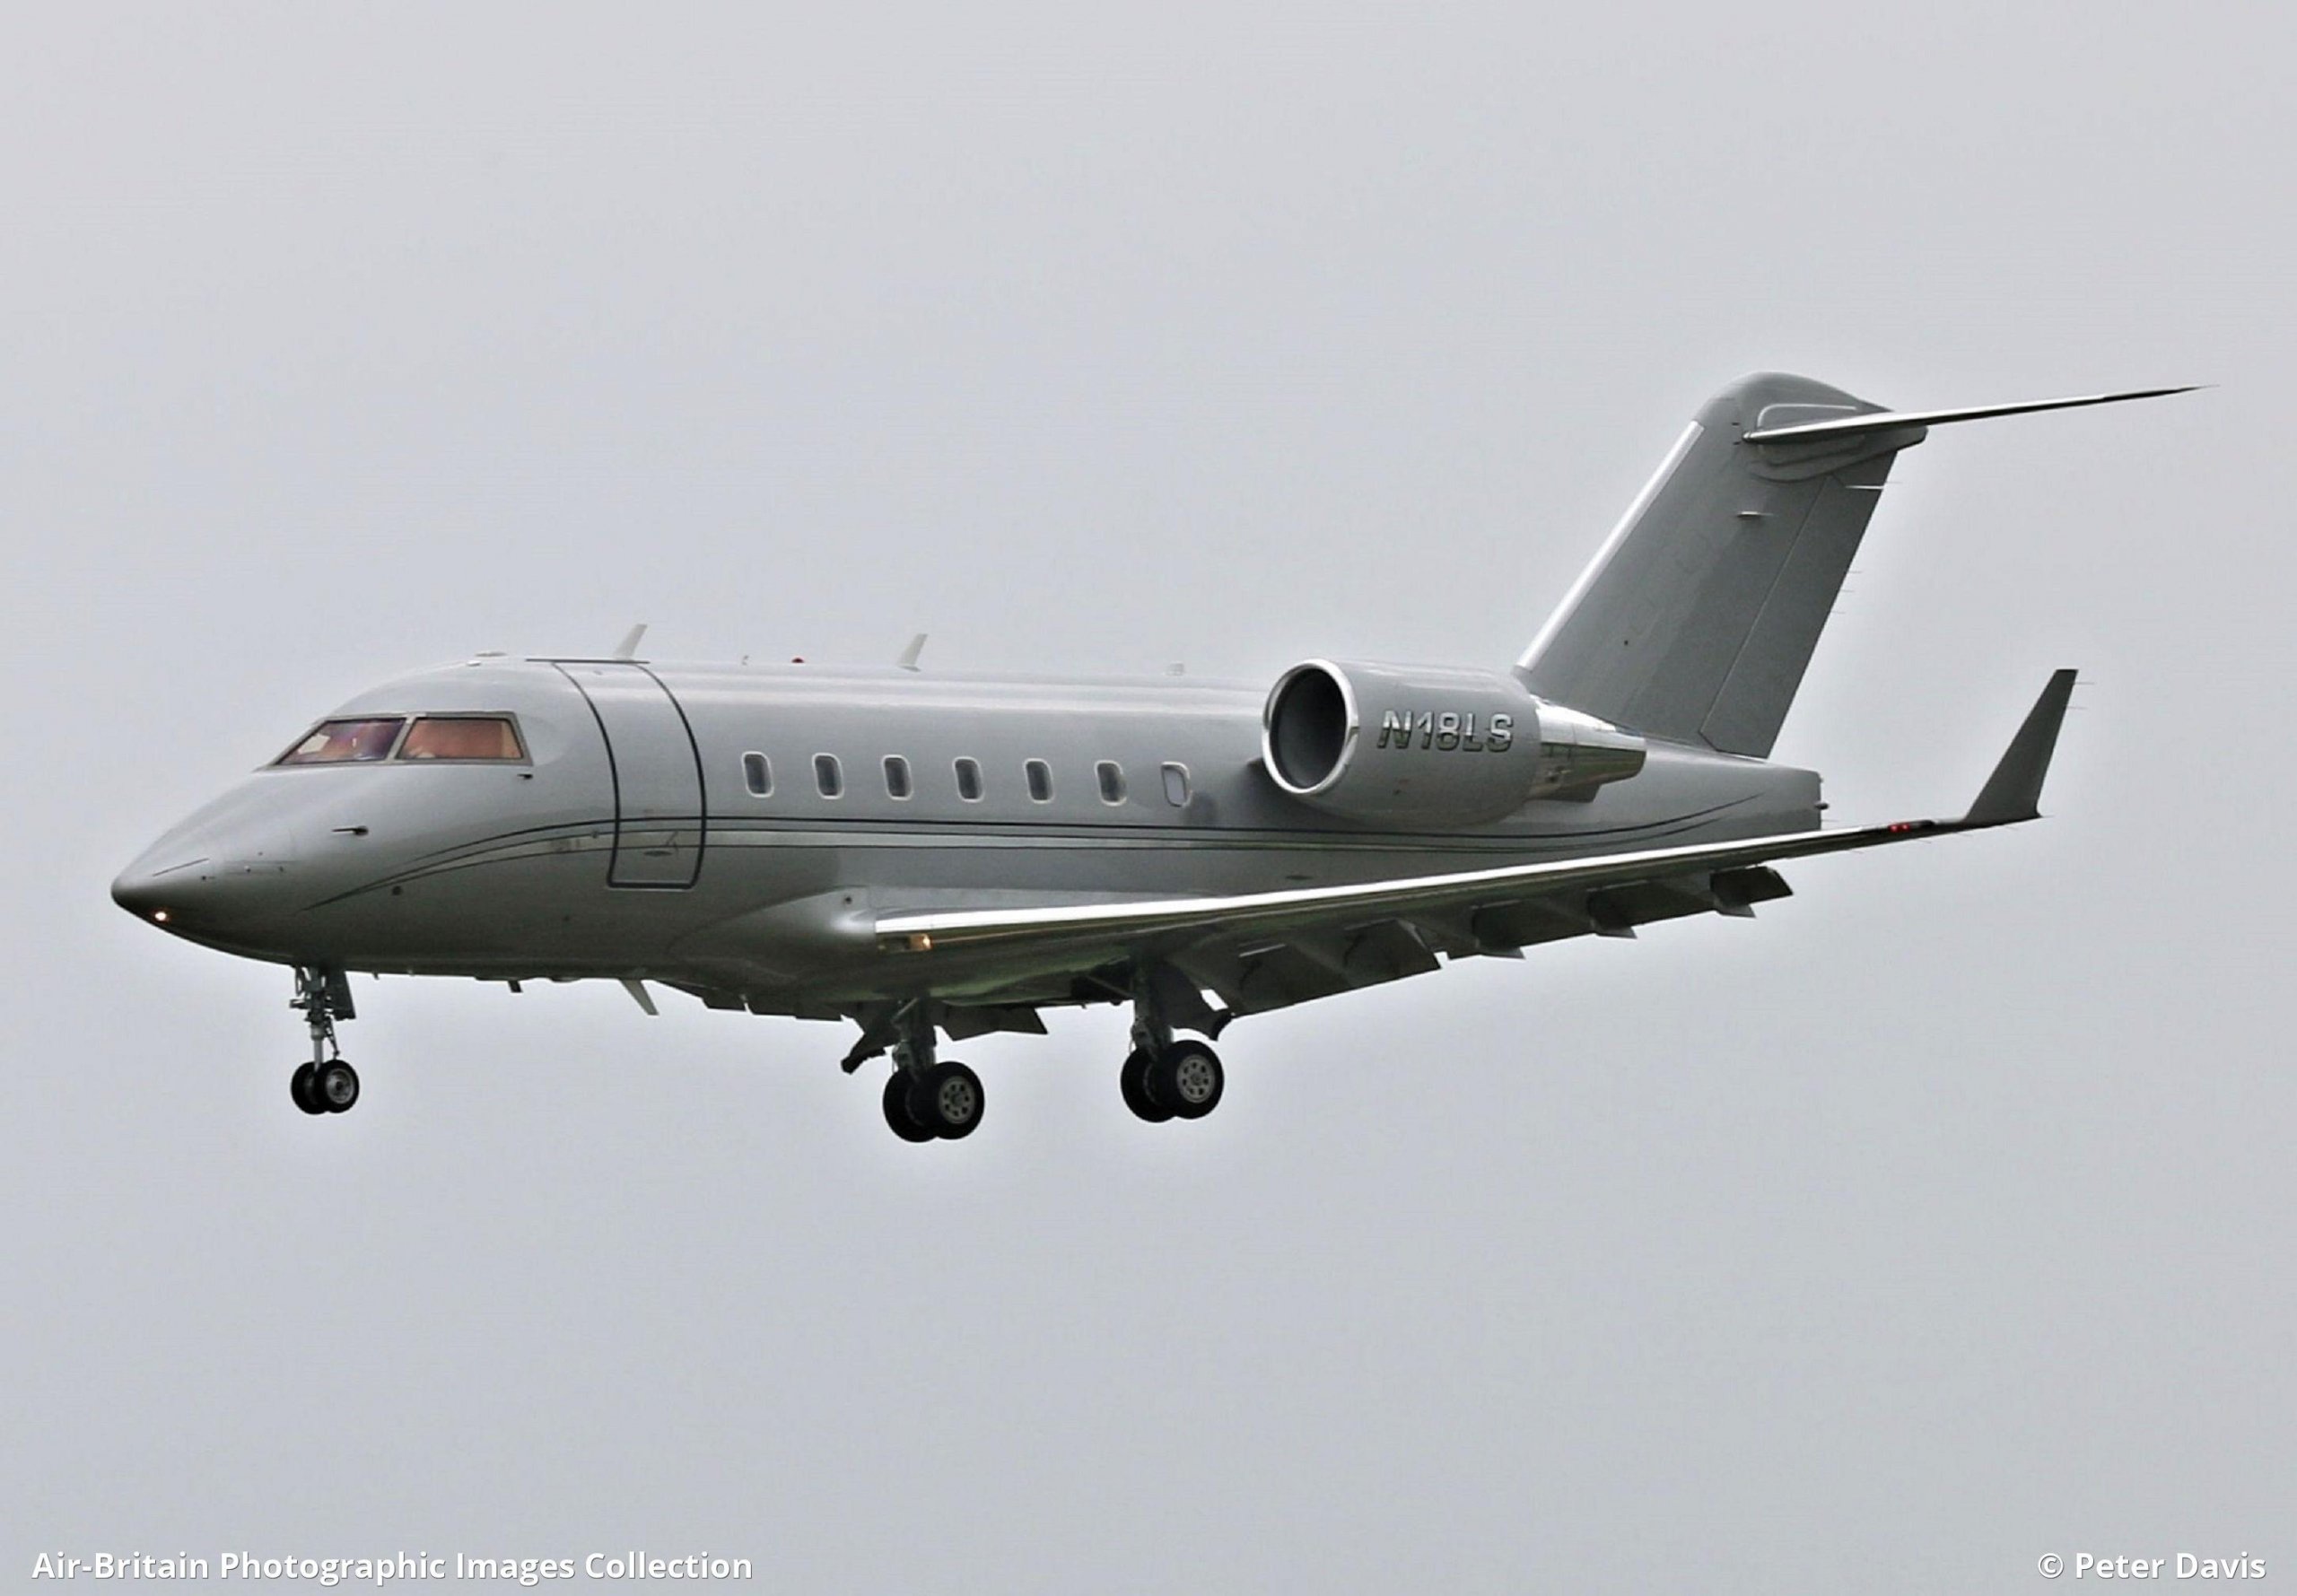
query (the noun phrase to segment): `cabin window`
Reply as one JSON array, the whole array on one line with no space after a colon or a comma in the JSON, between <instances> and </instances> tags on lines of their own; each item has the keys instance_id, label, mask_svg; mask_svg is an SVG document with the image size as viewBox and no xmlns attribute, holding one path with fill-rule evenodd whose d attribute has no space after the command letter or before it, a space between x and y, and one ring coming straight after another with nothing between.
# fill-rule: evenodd
<instances>
[{"instance_id":1,"label":"cabin window","mask_svg":"<svg viewBox=\"0 0 2297 1596\"><path fill-rule=\"evenodd\" d=\"M756 797L771 796L773 788L771 767L767 756L761 753L753 752L744 754L742 763L745 781L748 792Z\"/></svg>"},{"instance_id":2,"label":"cabin window","mask_svg":"<svg viewBox=\"0 0 2297 1596\"><path fill-rule=\"evenodd\" d=\"M1050 802L1052 797L1052 780L1049 765L1042 760L1030 760L1024 765L1028 795L1033 801L1042 803Z\"/></svg>"},{"instance_id":3,"label":"cabin window","mask_svg":"<svg viewBox=\"0 0 2297 1596\"><path fill-rule=\"evenodd\" d=\"M970 758L959 758L953 763L958 796L966 802L979 802L983 795L983 785L981 766L977 761Z\"/></svg>"},{"instance_id":4,"label":"cabin window","mask_svg":"<svg viewBox=\"0 0 2297 1596\"><path fill-rule=\"evenodd\" d=\"M843 790L842 770L838 759L832 754L824 754L815 756L814 765L818 792L825 798L833 798L840 797Z\"/></svg>"},{"instance_id":5,"label":"cabin window","mask_svg":"<svg viewBox=\"0 0 2297 1596\"><path fill-rule=\"evenodd\" d=\"M895 799L907 799L912 796L913 789L912 776L908 760L900 756L886 756L883 763L886 789L888 796Z\"/></svg>"},{"instance_id":6,"label":"cabin window","mask_svg":"<svg viewBox=\"0 0 2297 1596\"><path fill-rule=\"evenodd\" d=\"M1191 792L1190 774L1185 765L1168 762L1162 766L1163 783L1166 797L1169 804L1175 807L1185 807L1190 801Z\"/></svg>"},{"instance_id":7,"label":"cabin window","mask_svg":"<svg viewBox=\"0 0 2297 1596\"><path fill-rule=\"evenodd\" d=\"M1115 762L1101 761L1096 766L1099 792L1102 801L1110 805L1122 805L1126 799L1126 785L1122 767Z\"/></svg>"},{"instance_id":8,"label":"cabin window","mask_svg":"<svg viewBox=\"0 0 2297 1596\"><path fill-rule=\"evenodd\" d=\"M335 763L374 762L385 759L405 720L401 718L329 720L319 725L275 762L283 765Z\"/></svg>"}]
</instances>

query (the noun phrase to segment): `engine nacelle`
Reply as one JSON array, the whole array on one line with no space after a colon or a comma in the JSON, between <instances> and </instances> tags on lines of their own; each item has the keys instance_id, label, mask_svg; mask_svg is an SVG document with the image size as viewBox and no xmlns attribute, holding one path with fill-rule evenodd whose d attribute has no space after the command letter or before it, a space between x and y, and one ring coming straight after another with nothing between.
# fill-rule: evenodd
<instances>
[{"instance_id":1,"label":"engine nacelle","mask_svg":"<svg viewBox=\"0 0 2297 1596\"><path fill-rule=\"evenodd\" d=\"M1631 777L1642 769L1646 747L1640 737L1586 714L1539 700L1511 675L1467 669L1312 660L1288 670L1272 689L1263 711L1263 760L1280 789L1322 809L1364 821L1468 824L1500 818L1534 798L1585 798L1603 783Z\"/></svg>"}]
</instances>

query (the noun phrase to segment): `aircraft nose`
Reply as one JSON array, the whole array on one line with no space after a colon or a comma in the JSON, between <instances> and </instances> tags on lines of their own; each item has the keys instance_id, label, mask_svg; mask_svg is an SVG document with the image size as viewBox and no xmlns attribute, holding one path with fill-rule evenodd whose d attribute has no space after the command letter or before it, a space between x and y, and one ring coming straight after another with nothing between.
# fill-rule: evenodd
<instances>
[{"instance_id":1,"label":"aircraft nose","mask_svg":"<svg viewBox=\"0 0 2297 1596\"><path fill-rule=\"evenodd\" d=\"M168 919L165 898L156 876L138 863L121 872L111 884L111 897L120 908L142 919L156 919L158 923L166 924Z\"/></svg>"},{"instance_id":2,"label":"aircraft nose","mask_svg":"<svg viewBox=\"0 0 2297 1596\"><path fill-rule=\"evenodd\" d=\"M144 920L179 934L223 937L250 928L249 918L267 914L292 875L293 858L284 837L264 828L239 827L168 835L127 867L111 882L111 897L120 908Z\"/></svg>"},{"instance_id":3,"label":"aircraft nose","mask_svg":"<svg viewBox=\"0 0 2297 1596\"><path fill-rule=\"evenodd\" d=\"M169 929L212 929L228 914L231 892L215 858L204 856L156 859L149 853L122 871L111 885L111 897L121 909L144 920Z\"/></svg>"}]
</instances>

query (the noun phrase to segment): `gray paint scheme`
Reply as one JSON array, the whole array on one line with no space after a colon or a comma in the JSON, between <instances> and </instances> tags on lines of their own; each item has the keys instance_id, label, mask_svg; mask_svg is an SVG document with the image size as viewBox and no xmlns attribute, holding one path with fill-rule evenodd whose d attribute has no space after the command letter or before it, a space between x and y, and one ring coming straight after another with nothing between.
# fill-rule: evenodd
<instances>
[{"instance_id":1,"label":"gray paint scheme","mask_svg":"<svg viewBox=\"0 0 2297 1596\"><path fill-rule=\"evenodd\" d=\"M860 1022L871 1053L897 1007L914 1004L951 1035L1037 1027L1040 1006L1127 999L1147 990L1167 1021L1215 1034L1230 1018L1569 935L1630 935L1636 924L1696 912L1741 913L1787 890L1767 862L2031 818L2073 676L2059 672L1970 813L1961 819L1821 833L1819 776L1757 757L1769 752L1895 453L1923 435L1887 415L1873 431L1746 445L1740 432L1874 412L1865 401L1804 379L1760 375L1716 397L1517 668L1529 691L1633 728L1652 740L1640 773L1579 798L1530 800L1502 819L1472 826L1368 824L1317 811L1280 789L1260 763L1263 685L1180 679L1056 681L917 671L489 658L406 676L352 699L336 716L493 711L516 716L529 755L524 763L266 766L167 833L114 884L121 905L209 946L301 967L515 979L664 981L724 1007ZM772 794L750 793L741 763L754 750L773 763ZM959 796L954 763L978 759L987 780L978 802ZM909 762L911 795L890 796L880 773L889 754ZM1095 773L1104 761L1123 768L1126 798L1106 803ZM1029 796L1023 766L1041 759L1053 772L1049 802ZM818 791L813 766L825 754L840 762L842 791ZM1191 772L1189 801L1169 803L1161 766Z\"/></svg>"}]
</instances>

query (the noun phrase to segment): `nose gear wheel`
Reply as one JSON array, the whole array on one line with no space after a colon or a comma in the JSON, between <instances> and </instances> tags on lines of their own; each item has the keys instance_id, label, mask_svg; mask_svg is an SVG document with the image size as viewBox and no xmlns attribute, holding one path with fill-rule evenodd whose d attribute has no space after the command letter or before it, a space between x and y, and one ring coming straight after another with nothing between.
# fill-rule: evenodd
<instances>
[{"instance_id":1,"label":"nose gear wheel","mask_svg":"<svg viewBox=\"0 0 2297 1596\"><path fill-rule=\"evenodd\" d=\"M315 1067L307 1061L297 1066L291 1077L291 1096L296 1107L307 1115L317 1116L328 1112L326 1105L318 1098L313 1088Z\"/></svg>"}]
</instances>

